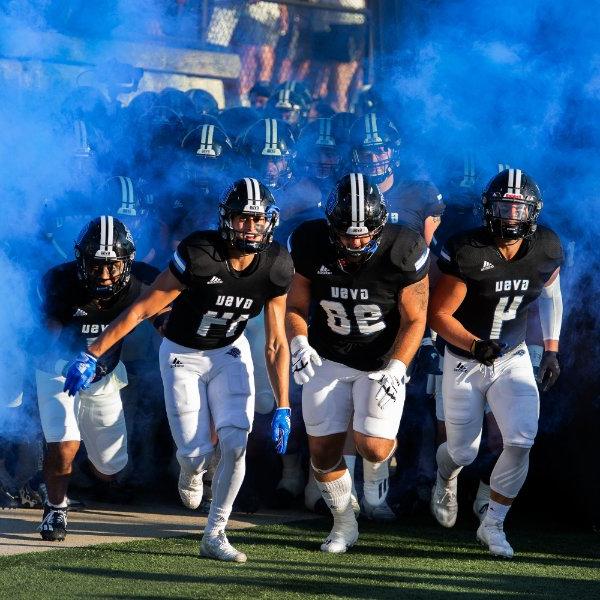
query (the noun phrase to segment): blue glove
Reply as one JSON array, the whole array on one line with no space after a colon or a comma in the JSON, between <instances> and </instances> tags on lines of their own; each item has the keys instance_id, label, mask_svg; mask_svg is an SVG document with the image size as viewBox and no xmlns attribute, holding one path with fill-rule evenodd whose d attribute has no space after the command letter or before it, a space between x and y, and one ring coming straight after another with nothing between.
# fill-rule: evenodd
<instances>
[{"instance_id":1,"label":"blue glove","mask_svg":"<svg viewBox=\"0 0 600 600\"><path fill-rule=\"evenodd\" d=\"M271 425L271 437L276 446L276 449L279 454L286 454L288 440L291 430L291 421L290 417L291 413L291 409L286 407L287 408L277 408L273 417Z\"/></svg>"},{"instance_id":2,"label":"blue glove","mask_svg":"<svg viewBox=\"0 0 600 600\"><path fill-rule=\"evenodd\" d=\"M69 363L65 369L65 384L63 389L68 395L73 396L81 390L88 388L96 376L97 360L94 356L82 351L74 360Z\"/></svg>"}]
</instances>

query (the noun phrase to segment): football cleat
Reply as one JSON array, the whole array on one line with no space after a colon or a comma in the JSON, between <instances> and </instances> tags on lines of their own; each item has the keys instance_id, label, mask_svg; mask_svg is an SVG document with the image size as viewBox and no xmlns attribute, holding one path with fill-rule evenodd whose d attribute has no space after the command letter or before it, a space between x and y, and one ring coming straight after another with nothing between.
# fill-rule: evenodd
<instances>
[{"instance_id":1,"label":"football cleat","mask_svg":"<svg viewBox=\"0 0 600 600\"><path fill-rule=\"evenodd\" d=\"M446 481L437 473L436 482L432 490L430 505L431 511L433 515L440 525L449 528L454 526L456 522L458 512L457 493L457 477Z\"/></svg>"},{"instance_id":2,"label":"football cleat","mask_svg":"<svg viewBox=\"0 0 600 600\"><path fill-rule=\"evenodd\" d=\"M44 505L44 499L38 490L33 489L29 483L26 483L19 491L19 496L20 506L24 508L42 508Z\"/></svg>"},{"instance_id":3,"label":"football cleat","mask_svg":"<svg viewBox=\"0 0 600 600\"><path fill-rule=\"evenodd\" d=\"M44 507L43 521L38 528L41 534L42 539L46 541L62 541L65 539L67 532L67 508L56 508L46 504Z\"/></svg>"},{"instance_id":4,"label":"football cleat","mask_svg":"<svg viewBox=\"0 0 600 600\"><path fill-rule=\"evenodd\" d=\"M475 498L473 504L473 511L476 517L479 519L480 523L483 522L486 515L489 504L490 498L490 487L483 483L481 481Z\"/></svg>"},{"instance_id":5,"label":"football cleat","mask_svg":"<svg viewBox=\"0 0 600 600\"><path fill-rule=\"evenodd\" d=\"M507 540L503 528L503 523L496 521L483 521L480 525L477 531L477 539L482 545L487 547L491 555L507 558L512 558L514 554L513 549Z\"/></svg>"},{"instance_id":6,"label":"football cleat","mask_svg":"<svg viewBox=\"0 0 600 600\"><path fill-rule=\"evenodd\" d=\"M247 556L233 547L229 542L223 530L216 535L209 536L205 534L202 539L200 549L200 555L204 557L227 562L245 563L247 560Z\"/></svg>"},{"instance_id":7,"label":"football cleat","mask_svg":"<svg viewBox=\"0 0 600 600\"><path fill-rule=\"evenodd\" d=\"M320 548L322 552L331 553L344 553L355 544L359 536L358 525L355 518L349 523L338 523L334 522L334 526L326 539Z\"/></svg>"},{"instance_id":8,"label":"football cleat","mask_svg":"<svg viewBox=\"0 0 600 600\"><path fill-rule=\"evenodd\" d=\"M396 520L397 516L385 500L381 503L377 505L371 505L363 496L360 506L360 514L367 519L379 522L388 522Z\"/></svg>"},{"instance_id":9,"label":"football cleat","mask_svg":"<svg viewBox=\"0 0 600 600\"><path fill-rule=\"evenodd\" d=\"M203 473L189 473L181 469L178 482L178 488L180 497L185 507L192 509L197 509L200 505L203 495Z\"/></svg>"}]
</instances>

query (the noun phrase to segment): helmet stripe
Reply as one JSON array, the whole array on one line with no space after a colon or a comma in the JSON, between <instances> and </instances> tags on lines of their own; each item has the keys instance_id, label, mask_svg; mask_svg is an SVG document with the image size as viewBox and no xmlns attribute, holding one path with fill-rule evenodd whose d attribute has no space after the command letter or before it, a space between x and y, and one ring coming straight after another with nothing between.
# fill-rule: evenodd
<instances>
[{"instance_id":1,"label":"helmet stripe","mask_svg":"<svg viewBox=\"0 0 600 600\"><path fill-rule=\"evenodd\" d=\"M254 178L252 178L252 180L254 188L254 199L256 200L260 200L260 189L258 180Z\"/></svg>"},{"instance_id":2,"label":"helmet stripe","mask_svg":"<svg viewBox=\"0 0 600 600\"><path fill-rule=\"evenodd\" d=\"M250 200L254 199L253 198L253 186L251 178L244 178L246 185L247 198Z\"/></svg>"},{"instance_id":3,"label":"helmet stripe","mask_svg":"<svg viewBox=\"0 0 600 600\"><path fill-rule=\"evenodd\" d=\"M112 253L112 248L114 240L114 220L112 216L107 216L107 241L108 251Z\"/></svg>"},{"instance_id":4,"label":"helmet stripe","mask_svg":"<svg viewBox=\"0 0 600 600\"><path fill-rule=\"evenodd\" d=\"M107 233L106 220L106 216L102 215L100 219L100 224L101 228L100 233L100 252L102 252L106 250L106 239Z\"/></svg>"},{"instance_id":5,"label":"helmet stripe","mask_svg":"<svg viewBox=\"0 0 600 600\"><path fill-rule=\"evenodd\" d=\"M514 188L514 182L515 174L514 169L509 169L508 172L508 181L507 186L509 193L510 191L511 193Z\"/></svg>"},{"instance_id":6,"label":"helmet stripe","mask_svg":"<svg viewBox=\"0 0 600 600\"><path fill-rule=\"evenodd\" d=\"M350 176L351 198L351 215L352 225L355 226L358 220L357 193L356 174L351 172Z\"/></svg>"},{"instance_id":7,"label":"helmet stripe","mask_svg":"<svg viewBox=\"0 0 600 600\"><path fill-rule=\"evenodd\" d=\"M365 198L364 181L363 174L359 173L357 176L358 192L358 216L359 226L364 226L365 214Z\"/></svg>"},{"instance_id":8,"label":"helmet stripe","mask_svg":"<svg viewBox=\"0 0 600 600\"><path fill-rule=\"evenodd\" d=\"M521 193L521 189L522 171L519 169L516 170L515 181L515 191L516 195Z\"/></svg>"},{"instance_id":9,"label":"helmet stripe","mask_svg":"<svg viewBox=\"0 0 600 600\"><path fill-rule=\"evenodd\" d=\"M275 148L278 141L278 133L277 129L278 127L278 123L276 119L272 119L272 144Z\"/></svg>"}]
</instances>

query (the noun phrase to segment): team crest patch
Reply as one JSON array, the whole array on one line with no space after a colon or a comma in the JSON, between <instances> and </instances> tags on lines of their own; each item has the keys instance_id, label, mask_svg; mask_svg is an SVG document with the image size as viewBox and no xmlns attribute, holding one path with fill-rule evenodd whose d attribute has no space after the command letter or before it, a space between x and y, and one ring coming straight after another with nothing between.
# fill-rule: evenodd
<instances>
[{"instance_id":1,"label":"team crest patch","mask_svg":"<svg viewBox=\"0 0 600 600\"><path fill-rule=\"evenodd\" d=\"M232 347L225 353L235 358L239 358L241 355L241 351L240 349L236 347Z\"/></svg>"}]
</instances>

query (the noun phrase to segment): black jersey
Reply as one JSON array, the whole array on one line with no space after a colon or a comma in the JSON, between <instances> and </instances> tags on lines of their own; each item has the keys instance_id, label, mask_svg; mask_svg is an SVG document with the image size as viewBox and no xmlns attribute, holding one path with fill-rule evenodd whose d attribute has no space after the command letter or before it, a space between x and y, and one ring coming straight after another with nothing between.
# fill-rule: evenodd
<instances>
[{"instance_id":1,"label":"black jersey","mask_svg":"<svg viewBox=\"0 0 600 600\"><path fill-rule=\"evenodd\" d=\"M227 346L240 336L246 326L246 322L260 313L266 300L287 293L294 273L292 260L285 248L274 241L265 251L256 254L251 265L241 272L232 271L227 260L227 247L217 231L198 231L187 237L180 243L169 264L172 274L187 287L174 301L165 332L167 338L186 347L204 350Z\"/></svg>"},{"instance_id":2,"label":"black jersey","mask_svg":"<svg viewBox=\"0 0 600 600\"><path fill-rule=\"evenodd\" d=\"M563 252L559 238L552 230L539 225L536 232L524 241L516 257L509 261L503 257L486 228L482 227L451 236L442 252L437 264L443 273L459 278L466 283L467 295L453 316L470 332L481 339L493 339L505 344L505 350L513 348L525 340L528 306L539 297L543 287L554 272L563 262ZM451 351L462 356L471 356L467 352L448 344Z\"/></svg>"},{"instance_id":3,"label":"black jersey","mask_svg":"<svg viewBox=\"0 0 600 600\"><path fill-rule=\"evenodd\" d=\"M364 371L372 371L382 367L396 337L400 323L398 297L401 289L424 278L429 268L429 251L423 239L419 234L404 226L388 224L384 227L377 252L353 274L340 269L333 246L330 242L327 222L323 219L304 222L290 236L290 245L296 271L311 281L311 311L309 327L309 342L322 357Z\"/></svg>"},{"instance_id":4,"label":"black jersey","mask_svg":"<svg viewBox=\"0 0 600 600\"><path fill-rule=\"evenodd\" d=\"M389 215L390 222L404 224L423 235L425 222L428 217L440 217L444 212L445 206L442 200L442 196L434 185L426 181L403 181L395 182L391 189L383 193Z\"/></svg>"},{"instance_id":5,"label":"black jersey","mask_svg":"<svg viewBox=\"0 0 600 600\"><path fill-rule=\"evenodd\" d=\"M56 358L64 358L79 352L93 342L96 338L121 312L129 307L138 297L143 289L149 286L159 273L157 269L144 263L136 262L132 264L130 280L126 286L111 298L100 303L92 297L79 280L75 261L55 266L43 276L41 292L42 302L42 313L45 317L60 323L62 327L58 341ZM99 358L98 363L107 373L111 372L119 362L122 344L122 340Z\"/></svg>"}]
</instances>

